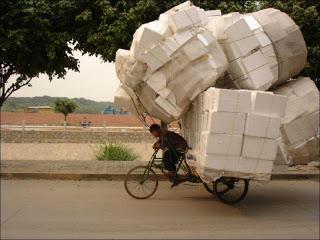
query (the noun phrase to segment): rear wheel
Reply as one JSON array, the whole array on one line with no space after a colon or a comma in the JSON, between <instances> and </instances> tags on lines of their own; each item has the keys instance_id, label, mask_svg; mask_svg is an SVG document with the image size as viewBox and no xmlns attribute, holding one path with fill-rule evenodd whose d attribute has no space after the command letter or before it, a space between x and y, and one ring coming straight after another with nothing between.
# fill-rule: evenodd
<instances>
[{"instance_id":1,"label":"rear wheel","mask_svg":"<svg viewBox=\"0 0 320 240\"><path fill-rule=\"evenodd\" d=\"M150 197L156 192L158 185L158 177L154 170L145 166L138 166L133 168L127 173L124 184L126 190L128 194L134 198L139 199L145 199Z\"/></svg>"},{"instance_id":2,"label":"rear wheel","mask_svg":"<svg viewBox=\"0 0 320 240\"><path fill-rule=\"evenodd\" d=\"M229 204L234 204L240 202L246 195L248 191L249 181L248 179L242 179L227 177L223 177L214 182L214 190L218 198L223 202Z\"/></svg>"}]
</instances>

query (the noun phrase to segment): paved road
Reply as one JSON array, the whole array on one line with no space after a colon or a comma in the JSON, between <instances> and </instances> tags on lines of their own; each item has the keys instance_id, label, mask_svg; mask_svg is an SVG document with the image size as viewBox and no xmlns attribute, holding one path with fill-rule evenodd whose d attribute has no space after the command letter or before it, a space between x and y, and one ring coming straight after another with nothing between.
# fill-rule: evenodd
<instances>
[{"instance_id":1,"label":"paved road","mask_svg":"<svg viewBox=\"0 0 320 240\"><path fill-rule=\"evenodd\" d=\"M235 206L225 205L210 195L200 186L179 186L171 190L168 182L161 182L158 192L149 200L136 200L131 198L125 193L122 182L112 181L57 181L35 180L2 180L1 197L1 239L6 238L42 239L47 238L152 238L244 238L248 239L267 238L304 238L319 238L319 181L311 180L290 181L286 180L274 180L266 184L252 184L247 198L241 203Z\"/></svg>"}]
</instances>

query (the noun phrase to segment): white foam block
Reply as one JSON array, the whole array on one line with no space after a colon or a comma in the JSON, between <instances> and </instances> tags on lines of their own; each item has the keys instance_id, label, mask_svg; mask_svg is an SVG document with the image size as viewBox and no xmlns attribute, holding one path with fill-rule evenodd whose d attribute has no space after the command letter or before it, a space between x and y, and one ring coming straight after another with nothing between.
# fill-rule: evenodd
<instances>
[{"instance_id":1,"label":"white foam block","mask_svg":"<svg viewBox=\"0 0 320 240\"><path fill-rule=\"evenodd\" d=\"M204 47L202 43L198 40L194 40L190 42L183 47L183 51L190 61L192 61L208 53L208 49Z\"/></svg>"},{"instance_id":2,"label":"white foam block","mask_svg":"<svg viewBox=\"0 0 320 240\"><path fill-rule=\"evenodd\" d=\"M213 134L209 132L202 134L203 142L200 147L200 151L203 153L208 154L212 154L233 155L240 156L241 152L242 142L243 136L241 135L237 135L217 134Z\"/></svg>"},{"instance_id":3,"label":"white foam block","mask_svg":"<svg viewBox=\"0 0 320 240\"><path fill-rule=\"evenodd\" d=\"M278 117L269 116L253 114L248 114L245 129L245 135L250 136L260 137L274 139L278 138L280 135L280 118Z\"/></svg>"},{"instance_id":4,"label":"white foam block","mask_svg":"<svg viewBox=\"0 0 320 240\"><path fill-rule=\"evenodd\" d=\"M177 32L185 29L197 24L201 23L201 19L198 11L196 7L193 6L193 7L181 9L181 10L174 13L168 17L168 23L173 32Z\"/></svg>"},{"instance_id":5,"label":"white foam block","mask_svg":"<svg viewBox=\"0 0 320 240\"><path fill-rule=\"evenodd\" d=\"M264 115L275 116L280 118L284 116L286 105L286 97L275 94L268 92L257 91L252 94L252 101L254 102L253 109L253 113L259 114L260 115Z\"/></svg>"},{"instance_id":6,"label":"white foam block","mask_svg":"<svg viewBox=\"0 0 320 240\"><path fill-rule=\"evenodd\" d=\"M213 111L237 112L246 113L250 113L252 108L251 101L251 91L242 90L238 90L220 89L215 88L214 91L214 96Z\"/></svg>"},{"instance_id":7,"label":"white foam block","mask_svg":"<svg viewBox=\"0 0 320 240\"><path fill-rule=\"evenodd\" d=\"M245 136L244 139L242 152L242 156L246 158L252 158L268 160L275 160L277 152L277 148L278 144L276 140L275 139L271 139L258 137Z\"/></svg>"},{"instance_id":8,"label":"white foam block","mask_svg":"<svg viewBox=\"0 0 320 240\"><path fill-rule=\"evenodd\" d=\"M259 29L263 28L262 27L258 22L253 16L245 15L243 18L247 24L250 30L253 31Z\"/></svg>"},{"instance_id":9,"label":"white foam block","mask_svg":"<svg viewBox=\"0 0 320 240\"><path fill-rule=\"evenodd\" d=\"M240 135L244 133L244 131L246 120L246 114L244 113L221 112L220 112L209 112L208 126L205 127L206 130L211 132L212 133L228 134L233 135Z\"/></svg>"},{"instance_id":10,"label":"white foam block","mask_svg":"<svg viewBox=\"0 0 320 240\"><path fill-rule=\"evenodd\" d=\"M241 19L239 20L227 28L226 31L227 35L229 40L233 42L238 40L246 38L252 35L253 35L253 33L245 19Z\"/></svg>"},{"instance_id":11,"label":"white foam block","mask_svg":"<svg viewBox=\"0 0 320 240\"><path fill-rule=\"evenodd\" d=\"M168 50L161 45L159 44L155 46L141 55L141 57L151 70L152 71L154 71L158 69L170 60L170 52L165 51Z\"/></svg>"},{"instance_id":12,"label":"white foam block","mask_svg":"<svg viewBox=\"0 0 320 240\"><path fill-rule=\"evenodd\" d=\"M235 171L237 171L238 167L239 160L239 156L234 156L230 155L226 156L227 155L211 154L202 154L197 158L197 162L199 158L199 163L197 164L206 168L218 170Z\"/></svg>"},{"instance_id":13,"label":"white foam block","mask_svg":"<svg viewBox=\"0 0 320 240\"><path fill-rule=\"evenodd\" d=\"M267 63L264 57L261 52L262 51L257 51L253 53L246 57L242 58L242 62L244 69L245 67L246 72L250 72L262 66L267 64Z\"/></svg>"},{"instance_id":14,"label":"white foam block","mask_svg":"<svg viewBox=\"0 0 320 240\"><path fill-rule=\"evenodd\" d=\"M257 159L245 158L240 158L238 166L238 171L246 173L259 174L264 174L271 173L273 166L273 161Z\"/></svg>"}]
</instances>

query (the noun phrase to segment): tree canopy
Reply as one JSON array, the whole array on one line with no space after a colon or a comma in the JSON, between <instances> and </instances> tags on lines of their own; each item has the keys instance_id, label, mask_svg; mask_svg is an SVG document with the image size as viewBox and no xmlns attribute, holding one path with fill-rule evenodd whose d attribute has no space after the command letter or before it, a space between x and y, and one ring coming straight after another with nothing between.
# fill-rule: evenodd
<instances>
[{"instance_id":1,"label":"tree canopy","mask_svg":"<svg viewBox=\"0 0 320 240\"><path fill-rule=\"evenodd\" d=\"M65 121L67 120L67 116L71 113L73 113L78 106L72 101L68 99L57 99L54 103L54 111L57 112L62 113L64 115L64 119Z\"/></svg>"},{"instance_id":2,"label":"tree canopy","mask_svg":"<svg viewBox=\"0 0 320 240\"><path fill-rule=\"evenodd\" d=\"M54 77L64 77L68 69L78 71L78 61L73 55L72 50L76 49L88 54L101 57L105 61L114 61L116 50L122 48L128 49L131 44L133 32L142 24L157 19L160 13L184 1L176 0L159 1L155 0L61 0L52 1L48 0L1 0L0 5L0 41L1 45L0 52L0 107L13 92L26 85L30 85L31 79L42 73L47 74L51 80ZM301 28L308 47L308 63L301 74L316 79L320 80L320 67L318 63L320 58L320 18L319 14L320 0L290 0L286 1L274 0L257 1L253 0L235 0L227 1L217 0L213 1L205 0L193 0L194 4L205 9L221 9L224 14L231 12L238 11L242 13L256 11L260 9L271 7L277 8L289 14Z\"/></svg>"}]
</instances>

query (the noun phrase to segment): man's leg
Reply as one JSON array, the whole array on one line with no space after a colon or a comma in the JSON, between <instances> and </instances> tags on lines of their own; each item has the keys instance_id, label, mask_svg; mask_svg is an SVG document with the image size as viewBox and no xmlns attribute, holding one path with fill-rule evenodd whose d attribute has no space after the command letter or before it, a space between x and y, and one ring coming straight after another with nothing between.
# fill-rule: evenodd
<instances>
[{"instance_id":1,"label":"man's leg","mask_svg":"<svg viewBox=\"0 0 320 240\"><path fill-rule=\"evenodd\" d=\"M166 148L163 153L163 159L164 167L167 171L168 169L168 173L170 176L174 176L176 169L175 162L175 158L174 153L170 150Z\"/></svg>"}]
</instances>

